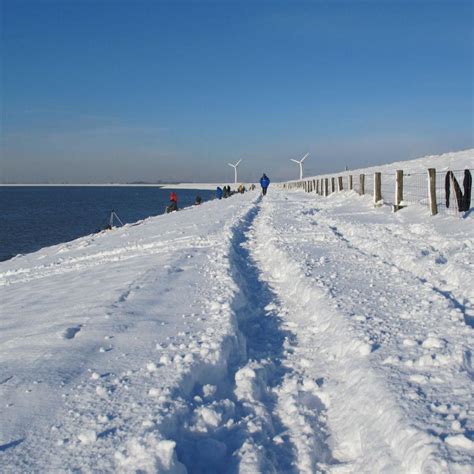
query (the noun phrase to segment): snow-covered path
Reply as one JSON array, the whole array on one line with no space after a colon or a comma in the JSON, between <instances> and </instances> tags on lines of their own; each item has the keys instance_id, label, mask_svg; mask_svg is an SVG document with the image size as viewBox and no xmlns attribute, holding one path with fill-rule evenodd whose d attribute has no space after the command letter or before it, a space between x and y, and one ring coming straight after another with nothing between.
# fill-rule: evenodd
<instances>
[{"instance_id":1,"label":"snow-covered path","mask_svg":"<svg viewBox=\"0 0 474 474\"><path fill-rule=\"evenodd\" d=\"M452 280L449 292L440 288L441 281L448 285L433 268L448 262L439 258L441 251L433 245L441 236L437 234L426 242L434 255L428 264L418 265L417 271L405 269L424 251L418 236L410 241L406 236L402 253L395 239L385 239L385 246L376 240L379 233L401 230L396 216L386 212L377 214L368 205L364 214L359 203L352 208L345 198L334 198L325 211L324 199L315 206L314 198L300 193L298 201L284 196L266 202L257 228L266 243L261 249L264 271L285 304L298 341L294 355L295 368L311 380L320 380L321 400L328 400L326 412L332 440L332 454L341 464L334 469L345 472L437 472L446 470L448 458L452 470L456 462L467 469L472 458L472 441L460 434L467 428L467 436L472 438L472 406L472 367L471 362L472 330L469 326L472 310L472 287L454 286L454 277L449 278L449 269L443 276ZM472 269L472 237L456 242L455 247L465 246L467 251L458 257L464 263L450 262L467 279ZM463 304L459 303L454 294L463 295ZM447 252L455 260L457 252ZM463 444L467 451L455 449ZM345 222L356 217L358 222Z\"/></svg>"},{"instance_id":2,"label":"snow-covered path","mask_svg":"<svg viewBox=\"0 0 474 474\"><path fill-rule=\"evenodd\" d=\"M472 282L474 246L473 219L429 218L410 208L393 215L388 209L373 209L369 199L345 193L325 199L302 193L286 193L272 189L265 199L251 193L166 216L161 216L109 233L87 237L0 264L2 310L0 344L0 469L4 472L34 471L173 472L217 473L228 472L470 472L473 460L472 352L473 291Z\"/></svg>"}]
</instances>

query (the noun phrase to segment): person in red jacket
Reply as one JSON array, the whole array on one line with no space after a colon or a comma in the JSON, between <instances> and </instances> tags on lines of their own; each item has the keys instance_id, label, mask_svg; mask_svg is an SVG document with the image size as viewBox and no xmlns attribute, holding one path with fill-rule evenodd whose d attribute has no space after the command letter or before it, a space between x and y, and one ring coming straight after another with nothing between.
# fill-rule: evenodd
<instances>
[{"instance_id":1,"label":"person in red jacket","mask_svg":"<svg viewBox=\"0 0 474 474\"><path fill-rule=\"evenodd\" d=\"M167 213L175 211L178 211L177 196L175 192L171 192L170 195L170 204L167 206L166 211Z\"/></svg>"}]
</instances>

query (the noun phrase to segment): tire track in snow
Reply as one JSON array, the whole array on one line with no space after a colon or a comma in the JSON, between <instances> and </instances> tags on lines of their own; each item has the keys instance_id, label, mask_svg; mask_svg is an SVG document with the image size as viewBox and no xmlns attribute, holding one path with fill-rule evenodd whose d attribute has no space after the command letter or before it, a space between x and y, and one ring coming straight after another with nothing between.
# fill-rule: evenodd
<instances>
[{"instance_id":1,"label":"tire track in snow","mask_svg":"<svg viewBox=\"0 0 474 474\"><path fill-rule=\"evenodd\" d=\"M453 307L459 310L466 325L474 328L474 308L469 298L463 297L456 297L453 291L440 289L439 284L440 276L431 274L421 275L412 269L400 266L395 263L382 258L379 254L373 252L369 253L351 242L335 224L328 224L328 228L332 231L335 237L345 244L347 248L355 251L368 260L372 259L380 262L391 270L395 270L398 273L416 281L423 285L427 284L431 287L432 291L441 296L451 303ZM438 279L438 282L434 282L433 279Z\"/></svg>"},{"instance_id":2,"label":"tire track in snow","mask_svg":"<svg viewBox=\"0 0 474 474\"><path fill-rule=\"evenodd\" d=\"M287 221L281 227L273 220L278 211L271 198L265 206L256 223L258 244L267 277L272 280L272 287L288 310L288 318L295 323L295 330L300 343L298 357L294 358L293 364L297 365L307 358L306 372L314 377L321 377L323 394L321 398L329 401L328 417L332 431L332 444L336 454L346 463L335 467L336 472L422 472L446 468L435 452L440 447L435 438L413 427L407 420L380 374L372 368L368 356L374 349L354 332L334 303L334 290L331 286L332 281L322 281L313 272L309 261L321 253L317 246L327 246L328 241L316 232L313 243L314 255L306 257L305 239L294 240L292 233L306 231L295 216L296 225L292 226ZM337 247L333 247L336 256L344 260L346 254L339 255ZM288 244L286 237L288 230L291 243L295 240L296 246ZM295 215L300 211L301 204L296 202ZM337 277L329 273L330 279Z\"/></svg>"}]
</instances>

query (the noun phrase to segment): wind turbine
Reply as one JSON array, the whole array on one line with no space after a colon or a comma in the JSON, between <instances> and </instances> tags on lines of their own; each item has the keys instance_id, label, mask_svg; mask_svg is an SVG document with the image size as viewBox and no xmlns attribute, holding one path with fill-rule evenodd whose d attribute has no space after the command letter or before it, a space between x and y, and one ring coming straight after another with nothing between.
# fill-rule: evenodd
<instances>
[{"instance_id":1,"label":"wind turbine","mask_svg":"<svg viewBox=\"0 0 474 474\"><path fill-rule=\"evenodd\" d=\"M303 178L303 161L309 156L309 152L308 154L307 152L301 160L289 159L292 161L299 164L300 170L300 178L298 179L302 180Z\"/></svg>"},{"instance_id":2,"label":"wind turbine","mask_svg":"<svg viewBox=\"0 0 474 474\"><path fill-rule=\"evenodd\" d=\"M243 160L241 159L236 163L234 164L228 163L229 165L230 166L234 168L235 175L235 179L234 183L237 184L237 168L240 163Z\"/></svg>"}]
</instances>

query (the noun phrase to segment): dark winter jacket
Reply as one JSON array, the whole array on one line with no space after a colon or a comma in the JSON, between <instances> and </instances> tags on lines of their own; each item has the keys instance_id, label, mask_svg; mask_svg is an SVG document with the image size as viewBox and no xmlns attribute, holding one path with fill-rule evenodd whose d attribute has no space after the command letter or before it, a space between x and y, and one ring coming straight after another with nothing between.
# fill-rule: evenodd
<instances>
[{"instance_id":1,"label":"dark winter jacket","mask_svg":"<svg viewBox=\"0 0 474 474\"><path fill-rule=\"evenodd\" d=\"M450 207L450 203L451 183L453 187L457 205L459 213L460 212L468 211L470 208L471 194L472 184L472 177L470 172L467 168L464 174L464 178L463 182L464 194L457 180L452 171L448 171L445 178L446 207L448 208Z\"/></svg>"},{"instance_id":2,"label":"dark winter jacket","mask_svg":"<svg viewBox=\"0 0 474 474\"><path fill-rule=\"evenodd\" d=\"M469 170L467 168L464 173L463 188L464 186L463 205L463 211L469 211L471 206L471 202L472 180L472 176Z\"/></svg>"},{"instance_id":3,"label":"dark winter jacket","mask_svg":"<svg viewBox=\"0 0 474 474\"><path fill-rule=\"evenodd\" d=\"M222 199L223 195L223 192L222 188L218 186L216 190L216 195L217 199Z\"/></svg>"},{"instance_id":4,"label":"dark winter jacket","mask_svg":"<svg viewBox=\"0 0 474 474\"><path fill-rule=\"evenodd\" d=\"M179 210L178 209L177 202L175 201L170 201L170 204L167 206L166 211L168 213Z\"/></svg>"}]
</instances>

